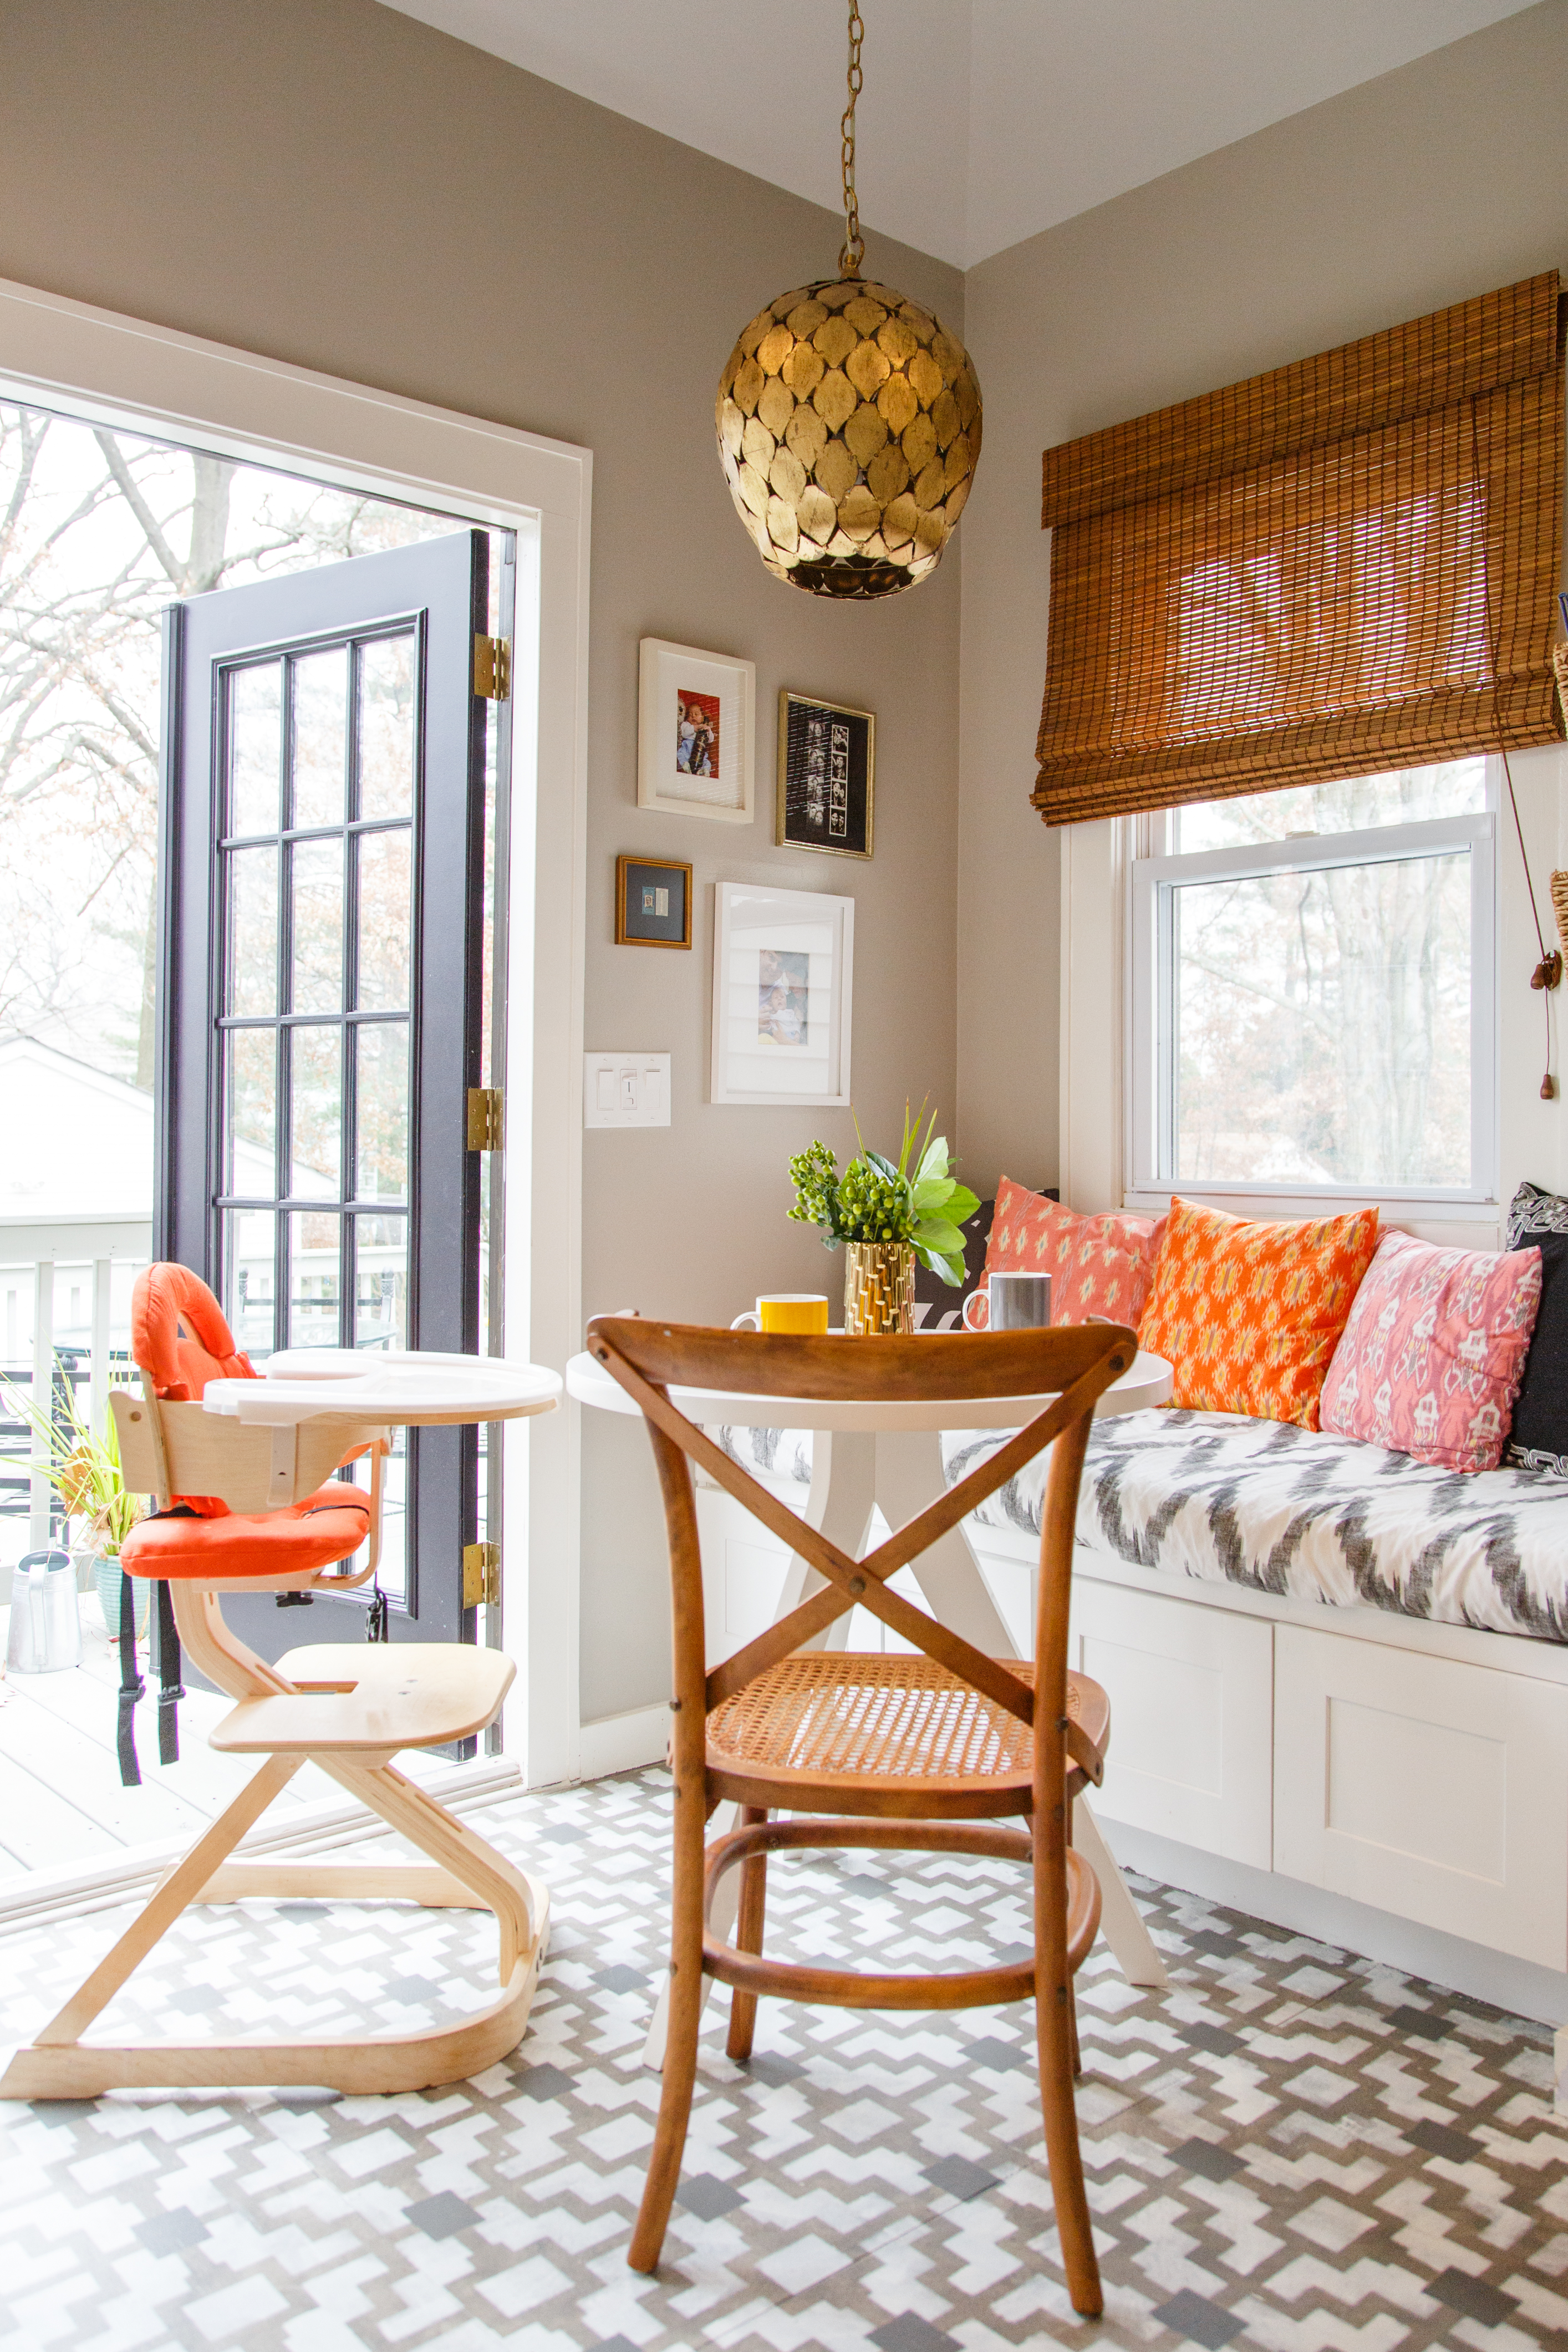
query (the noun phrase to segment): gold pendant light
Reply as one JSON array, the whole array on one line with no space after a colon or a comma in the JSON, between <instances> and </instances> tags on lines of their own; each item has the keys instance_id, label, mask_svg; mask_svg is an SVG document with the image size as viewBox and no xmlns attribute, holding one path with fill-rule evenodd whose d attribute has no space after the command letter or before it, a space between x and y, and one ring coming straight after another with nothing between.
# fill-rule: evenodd
<instances>
[{"instance_id":1,"label":"gold pendant light","mask_svg":"<svg viewBox=\"0 0 1568 2352\"><path fill-rule=\"evenodd\" d=\"M889 595L915 584L933 572L967 499L981 445L983 396L966 350L931 312L889 287L859 276L863 255L854 178L856 100L860 90L862 24L856 0L849 0L848 101L841 123L846 236L837 278L784 293L751 320L734 347L720 382L716 410L721 460L735 507L770 572L814 594L865 599Z\"/></svg>"}]
</instances>

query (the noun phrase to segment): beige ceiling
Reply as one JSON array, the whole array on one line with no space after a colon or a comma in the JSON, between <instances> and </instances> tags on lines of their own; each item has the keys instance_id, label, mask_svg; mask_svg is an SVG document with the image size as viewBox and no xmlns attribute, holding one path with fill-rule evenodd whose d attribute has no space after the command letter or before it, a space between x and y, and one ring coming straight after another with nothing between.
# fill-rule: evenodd
<instances>
[{"instance_id":1,"label":"beige ceiling","mask_svg":"<svg viewBox=\"0 0 1568 2352\"><path fill-rule=\"evenodd\" d=\"M866 224L963 268L1235 140L1519 11L1532 0L863 0L865 90L860 105L858 184ZM824 205L837 205L847 15L844 0L385 0L407 14L648 126Z\"/></svg>"}]
</instances>

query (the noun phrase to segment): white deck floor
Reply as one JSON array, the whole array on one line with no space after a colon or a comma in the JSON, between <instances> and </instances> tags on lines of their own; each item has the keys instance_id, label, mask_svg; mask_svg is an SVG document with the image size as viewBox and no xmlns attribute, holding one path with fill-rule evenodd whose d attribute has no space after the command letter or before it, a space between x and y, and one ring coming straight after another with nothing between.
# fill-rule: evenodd
<instances>
[{"instance_id":1,"label":"white deck floor","mask_svg":"<svg viewBox=\"0 0 1568 2352\"><path fill-rule=\"evenodd\" d=\"M100 1868L146 1846L184 1845L223 1810L254 1773L256 1759L217 1754L207 1746L207 1733L233 1703L215 1694L189 1688L179 1707L180 1761L164 1767L158 1759L155 1684L137 1708L137 1748L142 1778L140 1787L121 1788L116 1751L120 1655L109 1641L95 1594L80 1596L84 1658L78 1668L29 1676L9 1672L0 1683L0 1891L15 1887L31 1873ZM267 1816L268 1829L285 1829L290 1811L344 1801L342 1790L317 1768L307 1763L275 1801ZM399 1767L422 1779L451 1770L448 1759L405 1756ZM0 1659L10 1612L0 1607Z\"/></svg>"}]
</instances>

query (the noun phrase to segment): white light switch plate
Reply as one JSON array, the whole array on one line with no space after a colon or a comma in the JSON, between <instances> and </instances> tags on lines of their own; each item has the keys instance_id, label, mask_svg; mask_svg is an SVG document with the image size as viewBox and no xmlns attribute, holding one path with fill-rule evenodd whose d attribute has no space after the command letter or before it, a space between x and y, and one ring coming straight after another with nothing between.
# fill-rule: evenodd
<instances>
[{"instance_id":1,"label":"white light switch plate","mask_svg":"<svg viewBox=\"0 0 1568 2352\"><path fill-rule=\"evenodd\" d=\"M670 1056L668 1053L601 1052L584 1054L584 1127L594 1128L668 1127L669 1123Z\"/></svg>"}]
</instances>

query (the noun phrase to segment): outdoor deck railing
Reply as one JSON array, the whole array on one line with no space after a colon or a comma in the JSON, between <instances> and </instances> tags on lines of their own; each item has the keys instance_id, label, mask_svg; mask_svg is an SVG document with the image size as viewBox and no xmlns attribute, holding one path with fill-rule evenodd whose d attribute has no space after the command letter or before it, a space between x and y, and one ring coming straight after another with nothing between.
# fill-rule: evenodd
<instances>
[{"instance_id":1,"label":"outdoor deck railing","mask_svg":"<svg viewBox=\"0 0 1568 2352\"><path fill-rule=\"evenodd\" d=\"M152 1260L152 1220L81 1214L51 1222L0 1215L0 1373L16 1388L50 1401L53 1412L62 1387L87 1391L87 1415L95 1432L106 1424L110 1386L126 1377L130 1362L130 1295L135 1274ZM43 1549L59 1515L58 1504L47 1479L34 1466L37 1448L29 1428L0 1402L0 1514L28 1518L27 1549Z\"/></svg>"}]
</instances>

